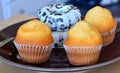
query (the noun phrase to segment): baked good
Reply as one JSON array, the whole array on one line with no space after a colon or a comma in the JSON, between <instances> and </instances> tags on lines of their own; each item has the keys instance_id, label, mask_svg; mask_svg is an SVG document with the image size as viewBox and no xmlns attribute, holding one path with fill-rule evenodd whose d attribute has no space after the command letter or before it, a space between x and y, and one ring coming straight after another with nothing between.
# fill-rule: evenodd
<instances>
[{"instance_id":1,"label":"baked good","mask_svg":"<svg viewBox=\"0 0 120 73\"><path fill-rule=\"evenodd\" d=\"M68 37L66 39L64 43L64 47L68 57L70 63L73 65L79 66L80 65L87 65L96 63L99 57L102 46L103 40L102 42L102 38L99 31L95 28L91 26L91 25L84 21L81 21L77 23L69 30L68 35Z\"/></svg>"},{"instance_id":2,"label":"baked good","mask_svg":"<svg viewBox=\"0 0 120 73\"><path fill-rule=\"evenodd\" d=\"M70 29L70 27L72 27L77 21L81 20L81 15L80 10L76 7L72 5L63 3L58 3L60 4L55 4L48 6L44 7L38 11L38 18L42 21L46 23L51 29L53 31L66 31Z\"/></svg>"},{"instance_id":3,"label":"baked good","mask_svg":"<svg viewBox=\"0 0 120 73\"><path fill-rule=\"evenodd\" d=\"M116 22L113 17L111 13L108 9L100 7L101 6L97 6L89 10L85 16L85 19L84 20L99 30L103 38L104 43L103 41L104 45L104 46L109 45L111 42L112 44L112 42L114 39L116 27L116 24L117 26Z\"/></svg>"},{"instance_id":4,"label":"baked good","mask_svg":"<svg viewBox=\"0 0 120 73\"><path fill-rule=\"evenodd\" d=\"M55 40L53 48L54 46L55 48L57 47L61 48L59 47L63 47L63 43L65 39L67 36L67 31L77 22L81 20L81 15L80 10L76 7L70 4L60 3L56 4L54 4L52 5L46 6L42 8L38 11L38 17L40 20L41 21L46 23L51 29L53 33L54 40Z\"/></svg>"},{"instance_id":5,"label":"baked good","mask_svg":"<svg viewBox=\"0 0 120 73\"><path fill-rule=\"evenodd\" d=\"M19 53L20 57L21 60L28 63L42 63L47 61L50 55L52 49L51 47L53 42L54 42L50 28L44 23L39 21L40 20L33 19L35 20L28 21L30 22L25 23L19 27L19 28L16 35L14 42L17 49Z\"/></svg>"}]
</instances>

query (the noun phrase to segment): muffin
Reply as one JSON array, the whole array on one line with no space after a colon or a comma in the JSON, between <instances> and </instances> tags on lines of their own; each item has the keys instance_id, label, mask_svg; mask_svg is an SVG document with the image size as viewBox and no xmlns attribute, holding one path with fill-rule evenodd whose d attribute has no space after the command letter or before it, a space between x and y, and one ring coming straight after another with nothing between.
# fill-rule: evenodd
<instances>
[{"instance_id":1,"label":"muffin","mask_svg":"<svg viewBox=\"0 0 120 73\"><path fill-rule=\"evenodd\" d=\"M50 55L52 49L51 47L53 42L54 42L50 28L44 23L39 21L39 20L34 19L34 20L29 21L20 26L18 30L15 38L14 43L17 49L21 60L28 63L42 63L47 61Z\"/></svg>"},{"instance_id":2,"label":"muffin","mask_svg":"<svg viewBox=\"0 0 120 73\"><path fill-rule=\"evenodd\" d=\"M69 60L70 64L77 66L82 65L87 65L96 63L98 61L102 46L103 43L102 38L99 31L95 28L91 26L91 25L84 21L80 21L74 25L69 31L68 33L68 37L66 39L64 43L64 47L67 54L67 56Z\"/></svg>"},{"instance_id":3,"label":"muffin","mask_svg":"<svg viewBox=\"0 0 120 73\"><path fill-rule=\"evenodd\" d=\"M38 11L38 16L39 20L47 24L51 29L53 33L53 37L55 41L54 46L52 47L59 48L57 47L61 48L62 47L63 49L63 43L65 39L67 36L66 36L69 29L77 22L81 20L81 13L79 9L75 6L70 4L62 3L56 3L58 4L54 4L46 6L42 8Z\"/></svg>"},{"instance_id":4,"label":"muffin","mask_svg":"<svg viewBox=\"0 0 120 73\"><path fill-rule=\"evenodd\" d=\"M115 35L116 25L117 25L115 20L114 19L111 13L108 9L100 7L101 6L97 6L89 10L85 16L85 19L84 20L99 30L102 36L103 40L103 45L106 46L110 44L111 44L114 39Z\"/></svg>"}]
</instances>

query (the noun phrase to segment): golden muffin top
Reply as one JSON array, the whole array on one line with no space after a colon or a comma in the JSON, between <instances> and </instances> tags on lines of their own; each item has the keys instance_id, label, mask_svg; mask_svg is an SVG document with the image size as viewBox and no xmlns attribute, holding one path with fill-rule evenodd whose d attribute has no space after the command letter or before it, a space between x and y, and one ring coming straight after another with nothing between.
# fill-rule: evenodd
<instances>
[{"instance_id":1,"label":"golden muffin top","mask_svg":"<svg viewBox=\"0 0 120 73\"><path fill-rule=\"evenodd\" d=\"M67 39L65 40L64 44L68 46L97 46L102 44L102 38L99 31L94 27L88 24L88 23L84 21L80 21L77 23L69 30Z\"/></svg>"},{"instance_id":2,"label":"golden muffin top","mask_svg":"<svg viewBox=\"0 0 120 73\"><path fill-rule=\"evenodd\" d=\"M49 44L53 43L53 39L51 31L49 27L44 23L38 20L35 19L30 21L26 23L25 23L22 25L20 27L17 32L16 38L15 39L16 43L23 44L28 44L42 46L51 45Z\"/></svg>"},{"instance_id":3,"label":"golden muffin top","mask_svg":"<svg viewBox=\"0 0 120 73\"><path fill-rule=\"evenodd\" d=\"M115 22L113 17L111 13L108 9L100 7L101 6L97 6L93 8L88 11L85 17L85 21L86 21L90 24L95 27L101 32L107 32L113 29L115 25Z\"/></svg>"}]
</instances>

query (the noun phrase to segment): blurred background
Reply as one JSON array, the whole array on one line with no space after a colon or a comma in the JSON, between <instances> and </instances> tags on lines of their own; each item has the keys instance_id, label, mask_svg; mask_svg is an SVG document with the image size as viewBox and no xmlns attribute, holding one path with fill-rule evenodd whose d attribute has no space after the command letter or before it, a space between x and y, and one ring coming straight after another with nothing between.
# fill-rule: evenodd
<instances>
[{"instance_id":1,"label":"blurred background","mask_svg":"<svg viewBox=\"0 0 120 73\"><path fill-rule=\"evenodd\" d=\"M2 21L13 16L18 15L16 14L21 14L32 15L37 16L37 13L38 9L42 8L44 6L56 3L64 2L72 4L76 6L80 9L83 16L84 16L87 11L91 8L97 5L99 5L107 8L110 9L113 14L113 16L118 17L120 17L120 0L0 0L0 21Z\"/></svg>"}]
</instances>

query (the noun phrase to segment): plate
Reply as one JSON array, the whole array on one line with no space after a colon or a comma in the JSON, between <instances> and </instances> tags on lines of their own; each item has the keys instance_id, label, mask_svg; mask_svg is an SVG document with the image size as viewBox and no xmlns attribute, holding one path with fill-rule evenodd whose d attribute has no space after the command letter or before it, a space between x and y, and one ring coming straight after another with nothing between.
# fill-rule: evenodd
<instances>
[{"instance_id":1,"label":"plate","mask_svg":"<svg viewBox=\"0 0 120 73\"><path fill-rule=\"evenodd\" d=\"M120 60L120 32L118 31L117 30L116 35L114 41L109 46L103 47L98 62L92 65L75 66L71 65L68 60L64 48L53 48L52 53L48 61L44 63L40 64L29 64L24 62L19 59L18 53L12 41L7 44L4 46L0 48L0 60L2 60L2 61L7 63L8 64L18 67L26 69L34 70L43 71L55 71L59 72L70 71L77 71L86 70L99 67L107 65L115 62ZM31 20L25 20L27 21L23 21L12 25L6 28L1 31L0 32L0 41L1 41L7 38L11 37L15 37L17 30L20 26L21 25L26 22ZM120 28L120 27L118 24L117 29Z\"/></svg>"}]
</instances>

